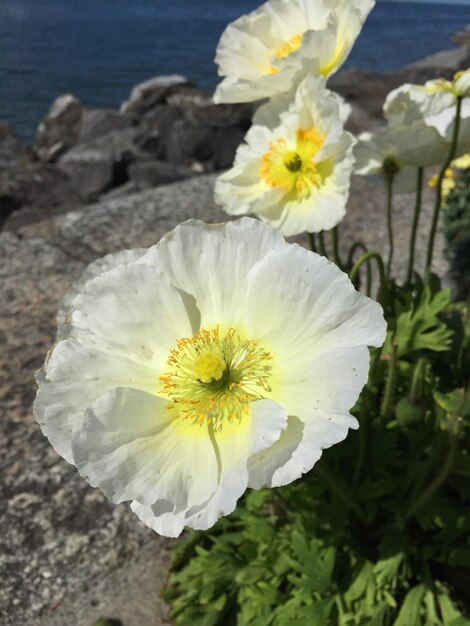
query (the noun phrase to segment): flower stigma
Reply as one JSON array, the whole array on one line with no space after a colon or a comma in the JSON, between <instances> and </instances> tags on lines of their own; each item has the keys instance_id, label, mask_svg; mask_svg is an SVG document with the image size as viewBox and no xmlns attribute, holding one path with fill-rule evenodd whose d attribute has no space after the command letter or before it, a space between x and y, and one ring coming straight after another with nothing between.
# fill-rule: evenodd
<instances>
[{"instance_id":1,"label":"flower stigma","mask_svg":"<svg viewBox=\"0 0 470 626\"><path fill-rule=\"evenodd\" d=\"M320 187L323 177L318 170L318 166L314 159L323 146L324 137L316 128L310 129L298 129L296 135L296 143L294 151L285 138L278 138L270 144L269 149L261 158L261 176L270 187L276 187L293 192L302 199L309 196L313 187Z\"/></svg>"},{"instance_id":2,"label":"flower stigma","mask_svg":"<svg viewBox=\"0 0 470 626\"><path fill-rule=\"evenodd\" d=\"M232 327L225 334L221 333L218 326L212 330L202 329L191 337L177 340L177 347L171 350L167 363L169 367L168 371L159 378L162 383L161 393L173 402L170 407L178 409L181 417L201 426L206 423L216 430L222 430L225 419L230 422L241 421L250 411L249 406L251 402L265 398L271 390L269 383L272 368L270 362L272 358L269 352L258 346L254 340L245 339Z\"/></svg>"}]
</instances>

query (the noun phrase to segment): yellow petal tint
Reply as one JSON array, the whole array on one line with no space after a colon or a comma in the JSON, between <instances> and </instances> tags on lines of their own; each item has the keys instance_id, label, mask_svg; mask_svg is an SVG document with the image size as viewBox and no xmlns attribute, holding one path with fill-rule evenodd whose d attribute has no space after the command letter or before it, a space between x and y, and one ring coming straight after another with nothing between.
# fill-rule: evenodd
<instances>
[{"instance_id":1,"label":"yellow petal tint","mask_svg":"<svg viewBox=\"0 0 470 626\"><path fill-rule=\"evenodd\" d=\"M289 56L299 48L302 42L303 36L302 34L296 34L287 41L283 43L276 49L273 56L278 60L281 60ZM279 72L279 69L273 65L269 65L269 73L274 74Z\"/></svg>"}]
</instances>

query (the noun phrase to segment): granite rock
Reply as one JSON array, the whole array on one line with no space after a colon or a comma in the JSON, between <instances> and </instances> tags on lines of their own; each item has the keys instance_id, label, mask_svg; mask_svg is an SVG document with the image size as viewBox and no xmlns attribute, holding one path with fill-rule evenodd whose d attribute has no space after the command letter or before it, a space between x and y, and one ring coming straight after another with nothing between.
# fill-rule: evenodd
<instances>
[{"instance_id":1,"label":"granite rock","mask_svg":"<svg viewBox=\"0 0 470 626\"><path fill-rule=\"evenodd\" d=\"M71 184L67 175L51 165L43 162L33 162L26 165L13 168L0 168L0 227L13 230L25 223L42 220L53 215L71 210L82 204L82 200L79 193Z\"/></svg>"},{"instance_id":2,"label":"granite rock","mask_svg":"<svg viewBox=\"0 0 470 626\"><path fill-rule=\"evenodd\" d=\"M190 88L194 85L188 79L180 75L175 75L165 76L157 76L135 86L132 90L129 99L122 104L120 109L121 113L125 113L138 120L147 112L156 106L164 102L169 95L182 88Z\"/></svg>"},{"instance_id":3,"label":"granite rock","mask_svg":"<svg viewBox=\"0 0 470 626\"><path fill-rule=\"evenodd\" d=\"M57 98L52 105L47 115L38 127L35 150L41 159L48 161L52 161L56 160L58 156L77 143L79 135L83 110L84 108L80 100L72 94L66 94Z\"/></svg>"},{"instance_id":4,"label":"granite rock","mask_svg":"<svg viewBox=\"0 0 470 626\"><path fill-rule=\"evenodd\" d=\"M6 123L0 121L0 171L6 168L17 167L22 167L34 160L32 152L16 134L12 128Z\"/></svg>"}]
</instances>

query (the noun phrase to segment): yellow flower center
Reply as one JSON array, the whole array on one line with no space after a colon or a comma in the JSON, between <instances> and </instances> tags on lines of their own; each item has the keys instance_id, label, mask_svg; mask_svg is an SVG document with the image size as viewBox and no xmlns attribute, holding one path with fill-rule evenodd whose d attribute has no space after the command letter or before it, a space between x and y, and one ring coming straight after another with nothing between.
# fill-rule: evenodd
<instances>
[{"instance_id":1,"label":"yellow flower center","mask_svg":"<svg viewBox=\"0 0 470 626\"><path fill-rule=\"evenodd\" d=\"M287 57L297 50L300 46L302 42L303 36L302 34L296 34L287 41L285 42L274 51L274 56L276 60L281 60ZM273 65L269 65L269 72L274 74L279 72L279 68Z\"/></svg>"},{"instance_id":2,"label":"yellow flower center","mask_svg":"<svg viewBox=\"0 0 470 626\"><path fill-rule=\"evenodd\" d=\"M300 198L308 197L313 187L319 187L324 179L318 168L318 164L314 160L324 143L324 137L316 128L309 129L299 129L296 134L296 146L289 145L286 139L281 137L270 143L269 150L261 157L261 176L269 186L279 188L293 193Z\"/></svg>"},{"instance_id":3,"label":"yellow flower center","mask_svg":"<svg viewBox=\"0 0 470 626\"><path fill-rule=\"evenodd\" d=\"M181 416L195 424L210 424L217 430L221 429L225 420L232 422L236 420L240 422L249 412L249 406L251 402L264 398L270 390L269 381L271 375L270 354L259 346L255 341L244 338L232 327L223 335L217 327L209 330L202 329L192 337L177 340L177 347L171 351L167 362L169 370L160 377L162 384L161 393L173 402L170 408L178 408Z\"/></svg>"}]
</instances>

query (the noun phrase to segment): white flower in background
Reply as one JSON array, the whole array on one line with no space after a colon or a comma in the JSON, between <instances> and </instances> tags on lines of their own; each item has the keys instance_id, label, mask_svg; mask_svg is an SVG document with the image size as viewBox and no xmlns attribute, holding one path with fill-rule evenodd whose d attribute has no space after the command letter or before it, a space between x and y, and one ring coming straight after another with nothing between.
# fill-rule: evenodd
<instances>
[{"instance_id":1,"label":"white flower in background","mask_svg":"<svg viewBox=\"0 0 470 626\"><path fill-rule=\"evenodd\" d=\"M354 155L356 160L355 171L357 175L386 177L388 172L394 171L394 190L399 193L411 192L415 190L417 177L416 168L437 165L445 161L450 151L450 143L444 140L434 128L425 126L422 122L417 121L406 125L397 123L388 125L373 132L362 133L354 149Z\"/></svg>"},{"instance_id":2,"label":"white flower in background","mask_svg":"<svg viewBox=\"0 0 470 626\"><path fill-rule=\"evenodd\" d=\"M230 514L247 487L278 486L289 483L311 469L324 449L342 440L358 423L349 413L368 377L369 345L381 346L386 332L381 306L356 291L346 275L326 259L295 245L286 244L281 236L259 221L247 218L224 225L209 225L191 220L181 225L148 250L128 252L118 258L112 255L88 273L89 280L78 284L57 341L37 377L39 388L34 410L43 431L59 453L114 502L131 501L132 510L148 525L163 535L179 536L184 526L207 530L220 516Z\"/></svg>"},{"instance_id":3,"label":"white flower in background","mask_svg":"<svg viewBox=\"0 0 470 626\"><path fill-rule=\"evenodd\" d=\"M233 168L219 177L215 187L215 198L228 214L237 215L253 213L287 236L295 235L306 231L317 232L330 229L339 223L345 214L354 159L352 153L355 140L351 134L345 131L343 125L349 113L350 109L339 96L326 89L324 79L320 77L310 77L301 83L294 95L279 96L257 110L251 127L236 154Z\"/></svg>"},{"instance_id":4,"label":"white flower in background","mask_svg":"<svg viewBox=\"0 0 470 626\"><path fill-rule=\"evenodd\" d=\"M428 127L436 129L442 138L450 146L455 122L457 96L464 96L461 107L461 118L457 154L462 154L470 150L470 98L464 97L465 92L469 87L470 79L468 70L463 72L453 81L439 79L428 81L425 85L405 84L389 93L384 104L384 114L389 123L396 126L409 125L418 122Z\"/></svg>"},{"instance_id":5,"label":"white flower in background","mask_svg":"<svg viewBox=\"0 0 470 626\"><path fill-rule=\"evenodd\" d=\"M215 61L219 66L219 75L226 77L217 88L214 97L215 102L249 102L289 92L294 88L309 74L328 76L335 72L344 62L355 42L369 13L375 4L375 0L270 0L251 13L241 17L229 25L222 35L216 53Z\"/></svg>"},{"instance_id":6,"label":"white flower in background","mask_svg":"<svg viewBox=\"0 0 470 626\"><path fill-rule=\"evenodd\" d=\"M454 76L455 92L460 96L464 98L470 97L470 67L469 69L457 72Z\"/></svg>"}]
</instances>

